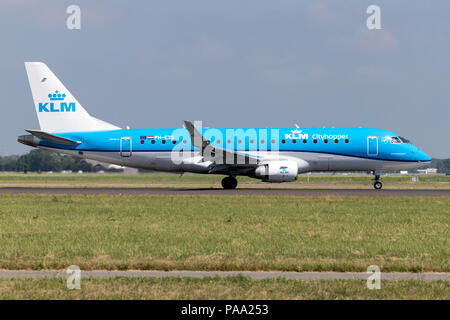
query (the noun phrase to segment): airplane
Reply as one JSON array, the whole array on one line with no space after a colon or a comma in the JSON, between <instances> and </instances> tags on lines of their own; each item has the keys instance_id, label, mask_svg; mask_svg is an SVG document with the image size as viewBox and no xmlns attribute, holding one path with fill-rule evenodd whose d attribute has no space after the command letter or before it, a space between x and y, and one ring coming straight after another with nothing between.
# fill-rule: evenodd
<instances>
[{"instance_id":1,"label":"airplane","mask_svg":"<svg viewBox=\"0 0 450 320\"><path fill-rule=\"evenodd\" d=\"M41 129L25 130L30 134L18 136L18 142L30 146L117 165L168 172L210 174L227 175L222 181L223 189L234 189L238 186L236 176L246 176L272 183L295 181L299 174L316 171L367 171L374 174L374 189L382 189L379 171L417 168L431 162L430 157L408 140L390 131L372 128L301 128L297 126L293 128L203 128L201 123L185 121L183 128L172 128L124 129L91 116L43 62L24 62L39 123Z\"/></svg>"}]
</instances>

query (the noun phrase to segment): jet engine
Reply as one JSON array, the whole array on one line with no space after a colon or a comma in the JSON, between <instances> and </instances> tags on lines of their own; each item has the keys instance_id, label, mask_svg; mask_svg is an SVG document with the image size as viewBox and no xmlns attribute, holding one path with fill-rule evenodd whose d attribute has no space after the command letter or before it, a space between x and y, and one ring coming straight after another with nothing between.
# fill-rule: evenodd
<instances>
[{"instance_id":1,"label":"jet engine","mask_svg":"<svg viewBox=\"0 0 450 320\"><path fill-rule=\"evenodd\" d=\"M257 167L255 171L255 177L261 179L266 182L286 182L293 181L297 180L298 166L296 162L291 160L280 161L270 161Z\"/></svg>"}]
</instances>

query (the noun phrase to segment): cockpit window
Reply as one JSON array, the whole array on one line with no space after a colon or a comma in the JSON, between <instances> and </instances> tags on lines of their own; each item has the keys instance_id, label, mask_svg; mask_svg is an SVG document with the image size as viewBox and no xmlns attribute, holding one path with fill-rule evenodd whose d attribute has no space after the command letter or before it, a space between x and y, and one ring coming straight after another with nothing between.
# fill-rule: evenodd
<instances>
[{"instance_id":1,"label":"cockpit window","mask_svg":"<svg viewBox=\"0 0 450 320\"><path fill-rule=\"evenodd\" d=\"M394 144L405 143L409 143L411 142L407 139L403 137L399 136L397 137L391 137L391 143Z\"/></svg>"},{"instance_id":2,"label":"cockpit window","mask_svg":"<svg viewBox=\"0 0 450 320\"><path fill-rule=\"evenodd\" d=\"M391 139L391 143L393 144L397 144L403 142L398 138L400 137L392 137Z\"/></svg>"}]
</instances>

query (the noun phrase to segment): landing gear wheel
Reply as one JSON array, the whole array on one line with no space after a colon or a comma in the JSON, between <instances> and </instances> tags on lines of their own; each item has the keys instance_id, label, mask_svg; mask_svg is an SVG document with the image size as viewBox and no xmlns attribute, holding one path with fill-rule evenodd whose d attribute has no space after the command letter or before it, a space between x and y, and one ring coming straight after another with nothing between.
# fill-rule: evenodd
<instances>
[{"instance_id":1,"label":"landing gear wheel","mask_svg":"<svg viewBox=\"0 0 450 320\"><path fill-rule=\"evenodd\" d=\"M380 181L376 181L374 184L374 188L378 190L382 188L382 183Z\"/></svg>"},{"instance_id":2,"label":"landing gear wheel","mask_svg":"<svg viewBox=\"0 0 450 320\"><path fill-rule=\"evenodd\" d=\"M223 188L226 189L235 189L237 185L237 179L231 176L224 178L221 183Z\"/></svg>"},{"instance_id":3,"label":"landing gear wheel","mask_svg":"<svg viewBox=\"0 0 450 320\"><path fill-rule=\"evenodd\" d=\"M380 180L380 176L375 170L373 171L374 177L374 185L373 185L376 190L380 190L382 188L382 184Z\"/></svg>"}]
</instances>

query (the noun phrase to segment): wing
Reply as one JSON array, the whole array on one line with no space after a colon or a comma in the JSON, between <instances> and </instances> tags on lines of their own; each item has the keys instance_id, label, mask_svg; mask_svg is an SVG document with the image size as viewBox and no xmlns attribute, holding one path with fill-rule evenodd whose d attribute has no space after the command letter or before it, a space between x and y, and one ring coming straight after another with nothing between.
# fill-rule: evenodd
<instances>
[{"instance_id":1,"label":"wing","mask_svg":"<svg viewBox=\"0 0 450 320\"><path fill-rule=\"evenodd\" d=\"M200 150L205 161L210 161L213 163L209 172L210 173L220 173L229 174L233 172L240 172L240 173L253 170L259 164L260 160L257 156L250 155L232 150L223 149L218 147L212 146L209 141L205 139L195 126L189 121L184 121L185 126L190 135L192 145Z\"/></svg>"}]
</instances>

